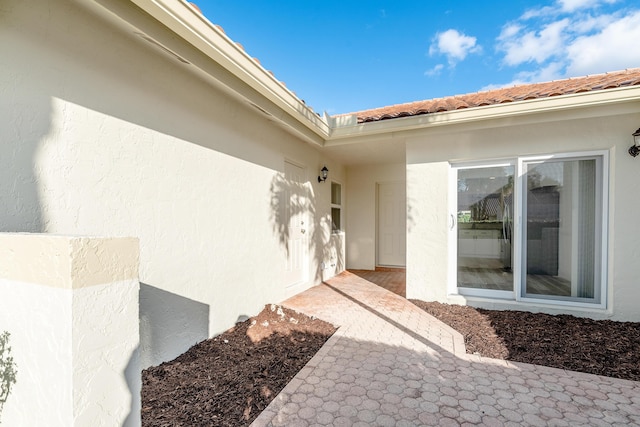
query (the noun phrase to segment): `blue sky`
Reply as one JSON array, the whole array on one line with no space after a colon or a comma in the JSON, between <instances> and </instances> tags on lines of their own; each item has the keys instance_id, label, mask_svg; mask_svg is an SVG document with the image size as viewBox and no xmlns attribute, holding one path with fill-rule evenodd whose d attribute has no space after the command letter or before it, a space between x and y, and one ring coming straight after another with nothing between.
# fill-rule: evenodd
<instances>
[{"instance_id":1,"label":"blue sky","mask_svg":"<svg viewBox=\"0 0 640 427\"><path fill-rule=\"evenodd\" d=\"M256 58L317 112L335 114L351 112L401 103L466 93L523 83L537 82L640 67L640 2L627 0L483 1L334 1L288 0L275 1L255 0L250 2L201 0L196 2L209 20L223 27L229 37L243 45L248 54Z\"/></svg>"}]
</instances>

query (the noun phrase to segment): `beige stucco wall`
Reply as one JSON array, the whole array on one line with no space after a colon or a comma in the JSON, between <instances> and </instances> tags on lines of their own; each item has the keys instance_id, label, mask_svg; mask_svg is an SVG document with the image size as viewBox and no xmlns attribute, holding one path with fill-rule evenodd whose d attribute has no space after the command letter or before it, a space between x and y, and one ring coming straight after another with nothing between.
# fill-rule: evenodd
<instances>
[{"instance_id":1,"label":"beige stucco wall","mask_svg":"<svg viewBox=\"0 0 640 427\"><path fill-rule=\"evenodd\" d=\"M347 225L346 244L347 268L374 270L376 265L376 245L377 183L405 182L405 164L393 164L383 165L375 164L373 165L364 165L350 166L347 171L347 184L349 195L347 213Z\"/></svg>"},{"instance_id":2,"label":"beige stucco wall","mask_svg":"<svg viewBox=\"0 0 640 427\"><path fill-rule=\"evenodd\" d=\"M332 178L345 181L344 167L319 153L316 148L285 131L248 104L236 101L194 73L192 68L161 52L137 36L105 22L74 2L52 0L15 2L4 5L0 14L0 177L0 230L110 236L134 236L140 239L140 310L142 367L173 358L197 342L226 330L240 317L256 314L264 304L278 302L322 280L321 261L330 264L330 185L316 182L319 169L326 163ZM286 250L278 199L283 191L280 178L286 159L304 168L306 174L305 193L309 197L310 226L308 231L310 258L305 282L293 287L283 281ZM117 4L126 13L130 6Z\"/></svg>"},{"instance_id":3,"label":"beige stucco wall","mask_svg":"<svg viewBox=\"0 0 640 427\"><path fill-rule=\"evenodd\" d=\"M25 233L0 233L0 277L6 277L21 281L66 289L75 289L123 280L138 279L138 240L133 238L108 238L94 239L87 237L79 237L72 239L54 236L38 238Z\"/></svg>"},{"instance_id":4,"label":"beige stucco wall","mask_svg":"<svg viewBox=\"0 0 640 427\"><path fill-rule=\"evenodd\" d=\"M640 200L637 196L637 184L640 180L640 161L629 156L626 151L633 142L631 135L640 125L640 103L631 103L627 105L586 109L573 112L555 112L520 118L489 120L483 123L441 127L416 133L407 141L407 170L408 208L412 218L408 233L407 297L411 298L468 304L490 308L539 310L551 313L568 313L598 318L640 321L640 287L638 283L640 268L636 261L640 255L640 223L636 220L640 207ZM546 304L518 303L450 295L447 290L449 261L449 161L474 161L563 152L577 152L591 150L610 150L608 281L608 307L604 310L562 307Z\"/></svg>"},{"instance_id":5,"label":"beige stucco wall","mask_svg":"<svg viewBox=\"0 0 640 427\"><path fill-rule=\"evenodd\" d=\"M11 388L6 402L0 406L0 421L6 426L105 426L109 425L140 426L140 395L141 383L139 359L138 309L139 285L137 277L138 241L132 238L94 238L22 233L16 234L0 233L0 333L7 331L16 373L16 382Z\"/></svg>"}]
</instances>

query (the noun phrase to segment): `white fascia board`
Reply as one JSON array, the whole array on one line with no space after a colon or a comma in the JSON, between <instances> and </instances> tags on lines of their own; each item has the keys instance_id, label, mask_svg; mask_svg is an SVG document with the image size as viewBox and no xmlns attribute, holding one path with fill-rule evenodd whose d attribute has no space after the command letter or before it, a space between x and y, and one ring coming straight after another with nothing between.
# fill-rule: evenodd
<instances>
[{"instance_id":1,"label":"white fascia board","mask_svg":"<svg viewBox=\"0 0 640 427\"><path fill-rule=\"evenodd\" d=\"M566 111L601 106L634 102L640 101L640 90L639 86L610 89L522 101L478 107L392 119L334 128L332 134L325 144L326 147L364 142L368 140L379 139L384 137L395 138L410 131L438 127L486 121L494 119L506 118L558 111ZM636 109L640 110L639 102Z\"/></svg>"},{"instance_id":2,"label":"white fascia board","mask_svg":"<svg viewBox=\"0 0 640 427\"><path fill-rule=\"evenodd\" d=\"M330 135L330 125L306 105L247 53L187 2L182 0L129 0L147 13L235 76L277 106L314 133L324 140ZM284 120L278 112L269 111L269 113L278 119ZM285 123L288 127L292 127L290 123Z\"/></svg>"}]
</instances>

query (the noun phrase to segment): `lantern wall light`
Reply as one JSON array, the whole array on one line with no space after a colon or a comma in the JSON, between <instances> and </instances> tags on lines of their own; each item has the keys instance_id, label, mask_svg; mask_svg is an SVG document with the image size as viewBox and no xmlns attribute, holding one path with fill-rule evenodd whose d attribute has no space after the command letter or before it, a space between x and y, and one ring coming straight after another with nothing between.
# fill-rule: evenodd
<instances>
[{"instance_id":1,"label":"lantern wall light","mask_svg":"<svg viewBox=\"0 0 640 427\"><path fill-rule=\"evenodd\" d=\"M320 170L320 174L318 177L318 183L325 182L328 176L328 173L329 171L325 164L325 166Z\"/></svg>"},{"instance_id":2,"label":"lantern wall light","mask_svg":"<svg viewBox=\"0 0 640 427\"><path fill-rule=\"evenodd\" d=\"M633 157L637 157L640 153L640 127L639 129L635 131L632 135L634 140L634 145L633 145L628 149L628 153Z\"/></svg>"}]
</instances>

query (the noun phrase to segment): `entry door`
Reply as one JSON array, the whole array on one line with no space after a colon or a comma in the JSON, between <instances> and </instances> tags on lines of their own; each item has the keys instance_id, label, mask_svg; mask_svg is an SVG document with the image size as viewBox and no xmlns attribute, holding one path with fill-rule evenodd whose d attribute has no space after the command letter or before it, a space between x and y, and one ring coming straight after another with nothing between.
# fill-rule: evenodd
<instances>
[{"instance_id":1,"label":"entry door","mask_svg":"<svg viewBox=\"0 0 640 427\"><path fill-rule=\"evenodd\" d=\"M306 281L306 275L308 264L308 209L309 203L308 194L308 190L305 184L304 169L291 163L285 162L285 170L286 190L284 196L284 206L285 212L284 219L288 222L287 231L287 260L285 268L285 280L286 286L291 286Z\"/></svg>"},{"instance_id":2,"label":"entry door","mask_svg":"<svg viewBox=\"0 0 640 427\"><path fill-rule=\"evenodd\" d=\"M385 266L406 266L406 190L404 182L395 182L393 183L382 183L378 184L378 222L377 239L378 265Z\"/></svg>"}]
</instances>

